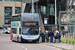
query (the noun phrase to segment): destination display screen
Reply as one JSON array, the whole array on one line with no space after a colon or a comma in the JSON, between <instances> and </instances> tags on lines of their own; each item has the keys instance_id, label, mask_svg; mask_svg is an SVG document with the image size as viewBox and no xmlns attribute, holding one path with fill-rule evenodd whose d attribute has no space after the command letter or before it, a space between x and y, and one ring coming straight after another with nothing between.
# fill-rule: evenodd
<instances>
[{"instance_id":1,"label":"destination display screen","mask_svg":"<svg viewBox=\"0 0 75 50\"><path fill-rule=\"evenodd\" d=\"M25 23L25 25L36 25L36 23Z\"/></svg>"},{"instance_id":2,"label":"destination display screen","mask_svg":"<svg viewBox=\"0 0 75 50\"><path fill-rule=\"evenodd\" d=\"M38 22L22 22L22 26L38 26Z\"/></svg>"}]
</instances>

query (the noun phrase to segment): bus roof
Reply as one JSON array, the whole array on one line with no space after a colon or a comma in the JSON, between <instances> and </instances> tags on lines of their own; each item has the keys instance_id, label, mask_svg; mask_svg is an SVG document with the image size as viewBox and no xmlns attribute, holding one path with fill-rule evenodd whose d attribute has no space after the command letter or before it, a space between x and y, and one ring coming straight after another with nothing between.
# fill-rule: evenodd
<instances>
[{"instance_id":1,"label":"bus roof","mask_svg":"<svg viewBox=\"0 0 75 50\"><path fill-rule=\"evenodd\" d=\"M21 14L14 14L11 16L16 16Z\"/></svg>"}]
</instances>

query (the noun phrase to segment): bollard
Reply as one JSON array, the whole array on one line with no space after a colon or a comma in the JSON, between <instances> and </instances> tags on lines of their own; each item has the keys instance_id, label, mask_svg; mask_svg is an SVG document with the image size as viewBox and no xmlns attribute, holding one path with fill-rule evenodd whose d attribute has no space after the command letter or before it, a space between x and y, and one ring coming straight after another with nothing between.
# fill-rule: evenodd
<instances>
[{"instance_id":1,"label":"bollard","mask_svg":"<svg viewBox=\"0 0 75 50\"><path fill-rule=\"evenodd\" d=\"M68 43L67 40L66 43Z\"/></svg>"},{"instance_id":2,"label":"bollard","mask_svg":"<svg viewBox=\"0 0 75 50\"><path fill-rule=\"evenodd\" d=\"M74 37L74 32L73 34L73 39Z\"/></svg>"},{"instance_id":3,"label":"bollard","mask_svg":"<svg viewBox=\"0 0 75 50\"><path fill-rule=\"evenodd\" d=\"M74 41L72 41L72 44L74 44Z\"/></svg>"}]
</instances>

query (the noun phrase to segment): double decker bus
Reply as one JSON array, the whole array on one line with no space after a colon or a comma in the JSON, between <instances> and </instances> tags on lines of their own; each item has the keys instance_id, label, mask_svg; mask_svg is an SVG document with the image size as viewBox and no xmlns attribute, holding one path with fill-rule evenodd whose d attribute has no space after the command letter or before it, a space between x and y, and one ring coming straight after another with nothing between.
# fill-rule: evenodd
<instances>
[{"instance_id":1,"label":"double decker bus","mask_svg":"<svg viewBox=\"0 0 75 50\"><path fill-rule=\"evenodd\" d=\"M40 37L39 32L40 22L38 13L19 13L21 14L16 14L12 15L11 20L11 30L10 37L12 41L25 42L39 42L39 35Z\"/></svg>"}]
</instances>

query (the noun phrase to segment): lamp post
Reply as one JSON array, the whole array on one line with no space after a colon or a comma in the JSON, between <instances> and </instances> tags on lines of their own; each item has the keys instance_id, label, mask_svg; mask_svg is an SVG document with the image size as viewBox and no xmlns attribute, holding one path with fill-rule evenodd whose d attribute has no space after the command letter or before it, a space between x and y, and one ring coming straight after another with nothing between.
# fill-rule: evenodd
<instances>
[{"instance_id":1,"label":"lamp post","mask_svg":"<svg viewBox=\"0 0 75 50\"><path fill-rule=\"evenodd\" d=\"M32 14L34 11L34 0L32 0Z\"/></svg>"},{"instance_id":2,"label":"lamp post","mask_svg":"<svg viewBox=\"0 0 75 50\"><path fill-rule=\"evenodd\" d=\"M56 4L57 0L55 0L55 20L56 30L57 28L57 9L56 11L57 8L57 4L56 6L57 2Z\"/></svg>"},{"instance_id":3,"label":"lamp post","mask_svg":"<svg viewBox=\"0 0 75 50\"><path fill-rule=\"evenodd\" d=\"M48 24L49 12L49 0L47 0L47 30L48 28Z\"/></svg>"}]
</instances>

